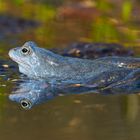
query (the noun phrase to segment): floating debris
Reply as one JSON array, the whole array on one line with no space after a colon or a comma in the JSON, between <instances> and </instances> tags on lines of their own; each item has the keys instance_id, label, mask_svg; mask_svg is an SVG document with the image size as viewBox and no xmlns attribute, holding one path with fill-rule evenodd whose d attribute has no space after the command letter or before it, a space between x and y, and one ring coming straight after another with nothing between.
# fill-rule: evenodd
<instances>
[{"instance_id":1,"label":"floating debris","mask_svg":"<svg viewBox=\"0 0 140 140\"><path fill-rule=\"evenodd\" d=\"M8 68L10 66L6 64L1 65L5 68Z\"/></svg>"},{"instance_id":2,"label":"floating debris","mask_svg":"<svg viewBox=\"0 0 140 140\"><path fill-rule=\"evenodd\" d=\"M81 100L77 100L79 99L75 100L74 99L74 103L79 104L81 103Z\"/></svg>"}]
</instances>

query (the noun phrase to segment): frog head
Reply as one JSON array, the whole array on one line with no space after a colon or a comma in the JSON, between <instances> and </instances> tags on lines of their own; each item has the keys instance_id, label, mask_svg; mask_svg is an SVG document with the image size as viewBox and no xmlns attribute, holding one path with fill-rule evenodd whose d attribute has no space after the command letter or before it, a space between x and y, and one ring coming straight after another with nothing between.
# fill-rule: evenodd
<instances>
[{"instance_id":1,"label":"frog head","mask_svg":"<svg viewBox=\"0 0 140 140\"><path fill-rule=\"evenodd\" d=\"M53 52L50 51L42 48L39 48L34 42L30 41L28 42L26 42L23 46L11 49L9 52L9 55L11 59L17 63L18 63L19 69L20 72L28 76L28 77L37 78L41 78L46 76L50 77L56 74L55 72L57 67L58 65L59 67L59 59L61 62L61 56L53 53Z\"/></svg>"}]
</instances>

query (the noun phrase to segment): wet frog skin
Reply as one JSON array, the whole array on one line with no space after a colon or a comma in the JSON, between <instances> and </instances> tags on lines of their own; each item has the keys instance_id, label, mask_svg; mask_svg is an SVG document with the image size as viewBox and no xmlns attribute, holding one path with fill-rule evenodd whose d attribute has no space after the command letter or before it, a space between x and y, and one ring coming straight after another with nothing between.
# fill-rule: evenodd
<instances>
[{"instance_id":1,"label":"wet frog skin","mask_svg":"<svg viewBox=\"0 0 140 140\"><path fill-rule=\"evenodd\" d=\"M35 79L44 79L49 82L52 83L70 83L87 84L87 86L89 86L97 88L101 88L106 87L114 83L125 80L127 76L130 77L131 73L134 75L135 70L139 71L140 69L140 58L124 57L116 57L118 56L112 57L104 57L93 60L83 59L71 57L65 57L42 48L39 48L34 42L30 41L25 43L22 47L18 47L10 50L8 55L12 58L11 59L18 63L19 69L20 72L26 75L30 78Z\"/></svg>"}]
</instances>

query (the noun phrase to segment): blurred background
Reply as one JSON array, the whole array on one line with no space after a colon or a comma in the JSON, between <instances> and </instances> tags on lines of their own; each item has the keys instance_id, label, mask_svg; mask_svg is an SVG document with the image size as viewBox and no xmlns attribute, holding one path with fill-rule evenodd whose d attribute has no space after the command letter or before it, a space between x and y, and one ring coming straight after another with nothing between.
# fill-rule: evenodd
<instances>
[{"instance_id":1,"label":"blurred background","mask_svg":"<svg viewBox=\"0 0 140 140\"><path fill-rule=\"evenodd\" d=\"M139 0L84 0L47 0L39 0L41 1L33 0L0 0L0 45L4 45L10 48L16 45L20 45L29 40L33 40L41 46L49 48L50 47L61 47L66 46L70 43L79 41L90 42L113 42L123 44L127 46L139 46L139 38L140 8L139 9L140 4ZM2 46L0 50L2 53L2 48L6 48ZM140 50L136 47L134 47L135 50Z\"/></svg>"},{"instance_id":2,"label":"blurred background","mask_svg":"<svg viewBox=\"0 0 140 140\"><path fill-rule=\"evenodd\" d=\"M39 46L50 49L66 48L69 44L77 42L115 43L123 45L128 49L132 49L135 56L140 56L140 0L0 0L0 65L1 63L0 72L0 140L14 140L21 139L19 140L31 139L35 140L39 139L44 140L48 139L51 140L100 140L140 140L140 98L138 94L126 95L109 95L107 96L90 94L84 95L71 95L63 97L59 97L45 104L36 107L28 111L23 110L16 104L8 100L8 96L13 89L14 83L18 77L18 70L14 63L9 60L8 53L9 49L17 46L21 46L24 42L31 40L36 42Z\"/></svg>"}]
</instances>

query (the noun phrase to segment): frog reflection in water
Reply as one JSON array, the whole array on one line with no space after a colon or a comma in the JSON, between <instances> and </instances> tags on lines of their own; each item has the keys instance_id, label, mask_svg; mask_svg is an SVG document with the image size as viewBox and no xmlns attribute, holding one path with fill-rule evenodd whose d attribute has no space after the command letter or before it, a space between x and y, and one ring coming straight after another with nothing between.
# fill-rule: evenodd
<instances>
[{"instance_id":1,"label":"frog reflection in water","mask_svg":"<svg viewBox=\"0 0 140 140\"><path fill-rule=\"evenodd\" d=\"M9 97L9 99L18 103L25 109L30 109L34 106L48 101L58 96L62 95L73 94L88 93L93 92L94 88L93 90L92 87L77 86L77 84L58 85L54 85L50 84L44 80L35 80L27 79L29 80L25 80L20 83L13 92L15 94L10 94Z\"/></svg>"},{"instance_id":2,"label":"frog reflection in water","mask_svg":"<svg viewBox=\"0 0 140 140\"><path fill-rule=\"evenodd\" d=\"M19 84L13 92L15 94L11 94L9 95L9 99L16 102L20 104L22 108L26 109L30 109L36 105L44 103L57 97L58 96L73 94L81 94L94 93L92 92L107 94L128 93L136 93L140 91L140 82L139 78L140 72L138 71L131 75L130 76L131 80L127 80L127 79L116 83L103 89L95 90L95 88L90 86L74 84L59 84L61 85L47 83L46 80L33 80L31 79L25 80ZM121 83L122 81L123 83L123 84Z\"/></svg>"},{"instance_id":3,"label":"frog reflection in water","mask_svg":"<svg viewBox=\"0 0 140 140\"><path fill-rule=\"evenodd\" d=\"M111 88L115 83L119 83L119 89L128 81L132 79L133 75L136 76L140 69L140 58L124 57L105 57L93 60L84 59L67 57L62 56L54 53L48 50L41 48L40 48L33 42L30 41L25 43L22 47L18 47L10 50L9 55L14 61L18 63L19 67L19 71L24 74L31 78L36 79L44 79L50 83L76 84L83 84L96 89L106 89L107 87Z\"/></svg>"}]
</instances>

